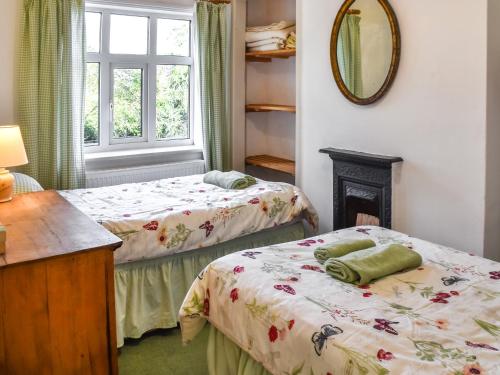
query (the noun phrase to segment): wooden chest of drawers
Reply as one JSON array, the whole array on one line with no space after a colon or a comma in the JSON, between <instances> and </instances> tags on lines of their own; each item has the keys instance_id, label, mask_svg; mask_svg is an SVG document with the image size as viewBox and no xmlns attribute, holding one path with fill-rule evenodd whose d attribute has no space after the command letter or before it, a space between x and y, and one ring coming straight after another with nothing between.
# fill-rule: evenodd
<instances>
[{"instance_id":1,"label":"wooden chest of drawers","mask_svg":"<svg viewBox=\"0 0 500 375\"><path fill-rule=\"evenodd\" d=\"M121 245L121 241L75 208L54 191L17 195L12 202L0 204L0 221L7 229L6 253L0 257L0 374L117 374L117 360L114 291L114 274L113 251Z\"/></svg>"}]
</instances>

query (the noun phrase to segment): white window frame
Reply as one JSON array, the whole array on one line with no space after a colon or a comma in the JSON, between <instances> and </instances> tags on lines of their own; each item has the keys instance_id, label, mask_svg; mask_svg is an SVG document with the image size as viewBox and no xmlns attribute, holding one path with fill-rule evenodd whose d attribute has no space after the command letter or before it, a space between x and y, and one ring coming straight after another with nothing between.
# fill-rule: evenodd
<instances>
[{"instance_id":1,"label":"white window frame","mask_svg":"<svg viewBox=\"0 0 500 375\"><path fill-rule=\"evenodd\" d=\"M99 63L100 76L99 81L99 143L85 145L85 153L97 153L109 151L130 150L194 145L195 135L195 108L194 104L195 84L195 70L193 55L194 37L193 12L140 8L91 3L86 5L86 12L92 12L101 13L100 53L87 52L87 63ZM181 139L156 140L156 93L157 65L182 65L189 66L190 75L189 112L189 138ZM143 103L142 112L143 130L142 137L135 137L119 139L112 139L112 133L113 121L112 117L113 89L113 68L143 68ZM112 14L145 17L149 17L148 28L148 53L144 55L110 54L110 18ZM190 21L190 57L163 55L157 55L157 21L161 18Z\"/></svg>"}]
</instances>

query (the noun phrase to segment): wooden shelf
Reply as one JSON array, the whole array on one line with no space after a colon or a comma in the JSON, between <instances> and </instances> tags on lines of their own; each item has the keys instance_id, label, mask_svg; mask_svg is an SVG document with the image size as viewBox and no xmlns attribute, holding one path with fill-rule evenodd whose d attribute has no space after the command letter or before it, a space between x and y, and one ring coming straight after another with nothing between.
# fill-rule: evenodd
<instances>
[{"instance_id":1,"label":"wooden shelf","mask_svg":"<svg viewBox=\"0 0 500 375\"><path fill-rule=\"evenodd\" d=\"M258 155L256 156L250 156L246 158L246 164L269 169L277 171L282 172L295 176L295 162L293 161L268 155Z\"/></svg>"},{"instance_id":2,"label":"wooden shelf","mask_svg":"<svg viewBox=\"0 0 500 375\"><path fill-rule=\"evenodd\" d=\"M246 107L246 112L268 112L275 111L284 112L295 113L296 111L296 107L294 106L285 105L265 104L247 104Z\"/></svg>"},{"instance_id":3,"label":"wooden shelf","mask_svg":"<svg viewBox=\"0 0 500 375\"><path fill-rule=\"evenodd\" d=\"M274 58L283 59L287 59L291 57L296 55L296 49L281 49L283 50L264 51L246 52L246 60L256 62L271 62Z\"/></svg>"}]
</instances>

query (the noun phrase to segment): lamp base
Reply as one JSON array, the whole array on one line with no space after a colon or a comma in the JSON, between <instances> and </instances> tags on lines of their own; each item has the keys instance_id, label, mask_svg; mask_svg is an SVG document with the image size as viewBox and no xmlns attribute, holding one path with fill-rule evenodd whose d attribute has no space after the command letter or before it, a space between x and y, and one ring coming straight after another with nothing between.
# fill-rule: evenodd
<instances>
[{"instance_id":1,"label":"lamp base","mask_svg":"<svg viewBox=\"0 0 500 375\"><path fill-rule=\"evenodd\" d=\"M0 168L0 203L2 203L7 202L12 200L14 184L14 176L7 170L3 168Z\"/></svg>"}]
</instances>

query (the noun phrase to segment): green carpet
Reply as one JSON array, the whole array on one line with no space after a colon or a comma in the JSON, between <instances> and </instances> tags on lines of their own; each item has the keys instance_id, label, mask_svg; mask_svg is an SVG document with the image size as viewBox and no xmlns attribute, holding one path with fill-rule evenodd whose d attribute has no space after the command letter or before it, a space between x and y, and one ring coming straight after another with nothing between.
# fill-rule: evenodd
<instances>
[{"instance_id":1,"label":"green carpet","mask_svg":"<svg viewBox=\"0 0 500 375\"><path fill-rule=\"evenodd\" d=\"M209 326L207 325L201 334L199 334L193 342L186 346L182 346L180 330L176 329L163 330L148 334L142 338L137 340L127 340L118 358L120 375L207 375L207 370L206 349L208 340Z\"/></svg>"}]
</instances>

